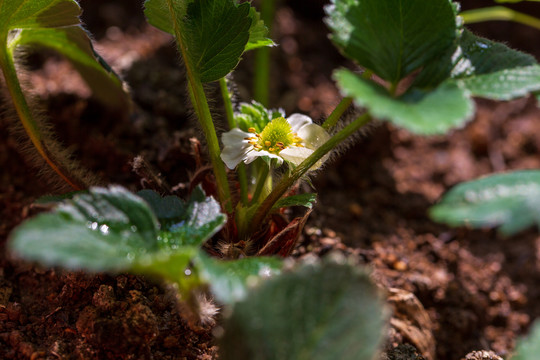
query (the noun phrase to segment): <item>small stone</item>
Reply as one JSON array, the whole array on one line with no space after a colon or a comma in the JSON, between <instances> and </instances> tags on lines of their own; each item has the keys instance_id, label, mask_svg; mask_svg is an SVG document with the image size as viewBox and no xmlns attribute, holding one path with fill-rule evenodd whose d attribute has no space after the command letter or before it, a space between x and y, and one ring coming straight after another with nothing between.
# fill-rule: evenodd
<instances>
[{"instance_id":1,"label":"small stone","mask_svg":"<svg viewBox=\"0 0 540 360\"><path fill-rule=\"evenodd\" d=\"M93 305L100 310L104 311L108 311L112 309L116 301L113 287L108 285L101 285L98 290L94 293L92 301Z\"/></svg>"},{"instance_id":2,"label":"small stone","mask_svg":"<svg viewBox=\"0 0 540 360\"><path fill-rule=\"evenodd\" d=\"M398 271L405 271L409 268L408 267L407 263L401 260L399 260L393 263L393 268Z\"/></svg>"},{"instance_id":3,"label":"small stone","mask_svg":"<svg viewBox=\"0 0 540 360\"><path fill-rule=\"evenodd\" d=\"M482 350L478 351L475 351L471 352L465 356L462 360L503 360L503 359L492 351Z\"/></svg>"},{"instance_id":4,"label":"small stone","mask_svg":"<svg viewBox=\"0 0 540 360\"><path fill-rule=\"evenodd\" d=\"M359 218L362 216L363 212L363 208L357 203L352 203L350 204L349 205L349 211L354 217Z\"/></svg>"}]
</instances>

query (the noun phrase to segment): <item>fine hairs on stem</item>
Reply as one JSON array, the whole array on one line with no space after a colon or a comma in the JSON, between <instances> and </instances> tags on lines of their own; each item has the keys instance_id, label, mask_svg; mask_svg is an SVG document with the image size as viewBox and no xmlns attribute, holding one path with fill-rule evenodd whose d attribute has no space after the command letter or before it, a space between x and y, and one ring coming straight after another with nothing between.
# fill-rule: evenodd
<instances>
[{"instance_id":1,"label":"fine hairs on stem","mask_svg":"<svg viewBox=\"0 0 540 360\"><path fill-rule=\"evenodd\" d=\"M27 73L22 65L24 53L18 51L14 60L16 65L17 77L24 92L24 97L33 119L37 124L40 137L40 142L49 157L69 179L73 185L66 182L47 162L37 150L20 120L9 92L6 86L5 80L2 76L1 86L3 95L2 100L2 116L8 125L9 130L16 142L19 151L29 164L36 168L38 176L44 179L52 186L52 190L64 191L85 189L90 186L103 184L96 175L87 170L74 160L72 152L62 145L54 134L52 126L48 121L43 109L33 95L28 93L25 79Z\"/></svg>"}]
</instances>

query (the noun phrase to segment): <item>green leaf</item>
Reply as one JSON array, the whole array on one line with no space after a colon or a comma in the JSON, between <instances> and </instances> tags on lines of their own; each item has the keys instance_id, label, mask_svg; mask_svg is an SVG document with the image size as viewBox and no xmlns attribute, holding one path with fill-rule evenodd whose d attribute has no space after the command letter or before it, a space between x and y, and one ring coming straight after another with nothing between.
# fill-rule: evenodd
<instances>
[{"instance_id":1,"label":"green leaf","mask_svg":"<svg viewBox=\"0 0 540 360\"><path fill-rule=\"evenodd\" d=\"M173 224L179 222L186 210L184 202L179 197L172 195L161 197L156 191L146 189L138 192L137 195L145 200L150 206L153 212L160 222L162 226L168 227Z\"/></svg>"},{"instance_id":2,"label":"green leaf","mask_svg":"<svg viewBox=\"0 0 540 360\"><path fill-rule=\"evenodd\" d=\"M129 100L127 93L123 89L122 81L95 51L88 35L80 26L70 26L70 27L54 28L45 28L25 29L21 31L11 45L47 47L56 51L67 58L81 75L91 89L95 97L104 103L110 106L124 109L128 106Z\"/></svg>"},{"instance_id":3,"label":"green leaf","mask_svg":"<svg viewBox=\"0 0 540 360\"><path fill-rule=\"evenodd\" d=\"M530 334L527 338L519 340L516 347L515 351L515 355L511 357L511 360L533 360L537 359L540 352L540 321L536 321L531 328Z\"/></svg>"},{"instance_id":4,"label":"green leaf","mask_svg":"<svg viewBox=\"0 0 540 360\"><path fill-rule=\"evenodd\" d=\"M249 39L247 43L244 51L252 50L263 47L270 47L276 45L272 39L268 38L268 29L264 23L264 21L260 19L260 15L255 8L251 7L250 10L250 16L252 20L250 29L249 30Z\"/></svg>"},{"instance_id":5,"label":"green leaf","mask_svg":"<svg viewBox=\"0 0 540 360\"><path fill-rule=\"evenodd\" d=\"M290 196L283 198L276 202L272 208L272 210L276 210L281 208L295 206L303 206L310 209L312 208L316 202L317 198L317 193L307 193L305 194L298 194Z\"/></svg>"},{"instance_id":6,"label":"green leaf","mask_svg":"<svg viewBox=\"0 0 540 360\"><path fill-rule=\"evenodd\" d=\"M202 82L209 82L218 80L226 75L236 67L248 43L252 21L249 3L236 4L234 0L200 0L196 1L148 0L145 3L145 14L150 24L177 37L181 36L180 41L189 60L188 67L193 70Z\"/></svg>"},{"instance_id":7,"label":"green leaf","mask_svg":"<svg viewBox=\"0 0 540 360\"><path fill-rule=\"evenodd\" d=\"M14 29L40 28L47 27L60 27L80 24L79 17L81 10L76 1L70 0L10 0L0 2L0 35Z\"/></svg>"},{"instance_id":8,"label":"green leaf","mask_svg":"<svg viewBox=\"0 0 540 360\"><path fill-rule=\"evenodd\" d=\"M167 0L146 0L144 3L144 13L149 23L153 26L163 31L175 36L174 22L182 23L186 12L187 4L194 0L184 0L174 1L171 6L175 7L173 14L169 9L169 4Z\"/></svg>"},{"instance_id":9,"label":"green leaf","mask_svg":"<svg viewBox=\"0 0 540 360\"><path fill-rule=\"evenodd\" d=\"M215 199L206 196L202 189L199 185L194 190L188 202L186 203L176 196L168 196L162 197L154 191L150 190L142 190L137 193L148 203L161 224L161 230L158 239L161 248L174 249L184 246L200 246L205 241L214 235L226 223L226 217L221 212L220 206Z\"/></svg>"},{"instance_id":10,"label":"green leaf","mask_svg":"<svg viewBox=\"0 0 540 360\"><path fill-rule=\"evenodd\" d=\"M397 98L392 97L385 88L370 81L363 79L350 71L344 69L336 71L334 75L343 93L353 98L355 103L368 109L374 117L391 122L413 132L421 134L441 134L453 128L461 126L472 117L474 110L474 105L470 98L468 93L459 82L446 82L433 91L425 93L417 89L412 89L401 97Z\"/></svg>"},{"instance_id":11,"label":"green leaf","mask_svg":"<svg viewBox=\"0 0 540 360\"><path fill-rule=\"evenodd\" d=\"M183 213L177 218L179 222L163 230L159 230L158 220L145 200L118 186L107 188L91 188L88 194L81 194L63 203L52 213L42 214L25 222L12 233L9 245L13 251L27 259L39 261L49 265L58 265L72 269L83 269L93 271L146 270L173 279L183 276L186 260L196 254L197 247L217 232L224 225L225 217L219 210L219 206L213 198L192 198L188 204L182 204Z\"/></svg>"},{"instance_id":12,"label":"green leaf","mask_svg":"<svg viewBox=\"0 0 540 360\"><path fill-rule=\"evenodd\" d=\"M297 360L301 359L320 360L334 359L349 360L373 360L382 339L384 321L383 308L375 287L370 281L368 275L352 266L326 263L322 265L308 265L263 282L261 286L250 292L245 300L235 304L233 312L223 325L225 332L220 342L220 359L229 360L235 359L266 360Z\"/></svg>"},{"instance_id":13,"label":"green leaf","mask_svg":"<svg viewBox=\"0 0 540 360\"><path fill-rule=\"evenodd\" d=\"M58 265L72 269L84 269L92 271L116 271L129 268L138 255L144 252L158 250L157 242L158 224L157 220L145 202L121 187L115 186L108 189L98 188L91 189L89 193L79 195L64 203L53 213L41 214L25 222L11 233L10 247L17 254L31 260L39 261L47 265Z\"/></svg>"},{"instance_id":14,"label":"green leaf","mask_svg":"<svg viewBox=\"0 0 540 360\"><path fill-rule=\"evenodd\" d=\"M409 74L441 56L452 46L456 38L457 26L455 9L451 2L446 0L332 0L332 5L326 8L327 16L326 21L332 32L331 38L344 55L383 78L394 84Z\"/></svg>"},{"instance_id":15,"label":"green leaf","mask_svg":"<svg viewBox=\"0 0 540 360\"><path fill-rule=\"evenodd\" d=\"M249 3L244 3L237 5L231 0L200 0L189 4L187 12L189 26L185 28L185 35L189 45L189 55L193 64L196 64L198 73L202 82L209 82L218 80L226 75L237 65L249 39L250 35L251 19L249 15L250 7Z\"/></svg>"},{"instance_id":16,"label":"green leaf","mask_svg":"<svg viewBox=\"0 0 540 360\"><path fill-rule=\"evenodd\" d=\"M509 100L525 96L532 92L540 90L540 65L533 65L525 67L517 67L510 69L503 70L488 74L475 76L464 79L464 84L474 97L475 96L497 100Z\"/></svg>"},{"instance_id":17,"label":"green leaf","mask_svg":"<svg viewBox=\"0 0 540 360\"><path fill-rule=\"evenodd\" d=\"M448 52L437 62L432 63L425 67L412 85L416 87L429 88L436 86L449 78L462 79L464 85L473 95L498 100L507 100L523 96L540 89L540 68L532 56L509 48L503 44L495 42L476 36L465 29L460 39L458 48Z\"/></svg>"},{"instance_id":18,"label":"green leaf","mask_svg":"<svg viewBox=\"0 0 540 360\"><path fill-rule=\"evenodd\" d=\"M248 291L248 286L259 278L266 278L280 273L280 271L283 265L280 259L272 257L251 257L225 261L211 258L200 252L200 255L195 259L195 263L198 267L201 279L208 283L213 293L219 301L226 304L230 304L245 298Z\"/></svg>"},{"instance_id":19,"label":"green leaf","mask_svg":"<svg viewBox=\"0 0 540 360\"><path fill-rule=\"evenodd\" d=\"M475 228L482 227L492 227L501 226L500 231L504 234L510 235L536 224L540 229L540 171L518 171L509 173L494 175L457 185L444 195L440 203L431 208L430 215L434 220L454 226L468 225Z\"/></svg>"}]
</instances>

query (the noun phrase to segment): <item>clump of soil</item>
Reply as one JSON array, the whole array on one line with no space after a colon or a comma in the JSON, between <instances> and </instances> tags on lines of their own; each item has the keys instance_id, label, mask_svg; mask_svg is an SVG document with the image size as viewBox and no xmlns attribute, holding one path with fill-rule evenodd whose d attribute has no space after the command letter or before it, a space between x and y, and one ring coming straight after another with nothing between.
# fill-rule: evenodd
<instances>
[{"instance_id":1,"label":"clump of soil","mask_svg":"<svg viewBox=\"0 0 540 360\"><path fill-rule=\"evenodd\" d=\"M497 171L540 168L539 112L532 98L500 103L478 100L476 118L466 127L445 136L423 138L382 123L372 127L313 179L320 198L293 256L323 256L332 251L347 253L372 270L374 280L387 294L394 313L384 355L388 360L437 359L494 359L510 354L518 336L525 333L532 320L540 315L539 271L540 261L540 237L533 229L505 239L495 232L448 228L428 220L427 210L451 185ZM142 13L128 1L82 1L91 30L106 23L107 30L98 32L98 50L128 82L135 103L131 117L121 118L95 102L81 85L65 80L78 77L61 59L33 57L29 81L48 112L62 142L74 149L79 161L109 182L118 183L135 190L143 186L129 164L135 155L143 155L172 186L185 184L196 165L190 138L198 135L185 93L184 75L169 36L142 25ZM211 327L192 326L183 319L173 291L153 279L127 275L87 275L55 269L44 269L16 259L3 251L0 260L0 359L209 359L217 357ZM331 79L331 70L339 66L352 66L331 46L321 21L321 2L284 3L277 11L274 37L281 46L274 51L275 61L272 103L289 113L304 112L316 119L326 116L341 98ZM50 190L19 154L16 139L9 135L9 120L0 115L0 239L3 249L10 230L37 211L31 203ZM252 58L249 54L235 74L240 100L249 100ZM522 38L531 34L521 28Z\"/></svg>"}]
</instances>

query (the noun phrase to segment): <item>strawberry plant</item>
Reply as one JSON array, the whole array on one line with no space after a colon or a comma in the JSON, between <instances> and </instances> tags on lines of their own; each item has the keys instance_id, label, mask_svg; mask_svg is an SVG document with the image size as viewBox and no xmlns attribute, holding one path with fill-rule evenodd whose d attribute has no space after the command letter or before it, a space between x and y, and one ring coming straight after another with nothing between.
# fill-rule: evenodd
<instances>
[{"instance_id":1,"label":"strawberry plant","mask_svg":"<svg viewBox=\"0 0 540 360\"><path fill-rule=\"evenodd\" d=\"M97 272L130 272L155 276L175 285L182 299L197 313L197 295L208 290L220 304L229 306L231 314L225 321L221 348L223 358L278 359L372 359L378 350L385 317L377 295L366 274L344 261L325 261L314 265L284 266L282 259L271 255L289 256L309 214L285 222L279 211L297 205L311 210L317 195L297 193L297 184L325 171L325 163L336 148L355 139L356 134L370 124L386 121L419 135L444 134L467 123L475 114L474 96L495 100L509 100L540 92L540 67L533 57L496 42L482 38L464 28L458 3L442 0L334 0L325 8L330 37L337 49L356 66L352 69L336 69L333 74L343 98L328 118L320 124L302 113L286 114L282 109L268 109L266 95L257 95L258 101L234 104L230 76L246 52L275 46L259 13L250 3L231 0L146 0L144 4L147 22L174 37L186 72L187 92L205 141L213 177L196 186L187 200L146 190L133 194L120 186L92 187L58 203L52 212L39 215L23 223L10 236L10 247L16 255L48 265ZM0 63L15 107L30 140L49 165L76 191L87 186L70 176L70 164L51 152L49 140L33 117L19 86L12 55L18 45L54 47L66 55L105 99L125 99L118 80L100 60L79 25L77 2L69 0L0 3L0 19L5 48L0 50ZM538 221L538 181L536 173L519 173L469 184L455 190L433 210L433 216L452 224L499 225L509 234ZM215 113L211 110L206 85L216 82L220 88L228 129L219 133ZM322 294L319 302L313 301L315 294ZM268 341L270 333L281 335ZM347 110L355 116L342 116Z\"/></svg>"}]
</instances>

